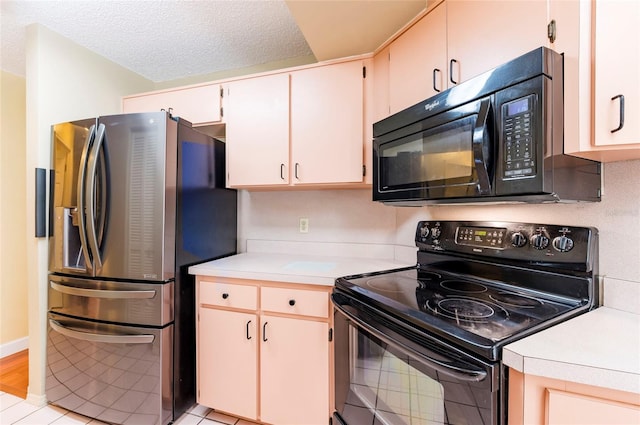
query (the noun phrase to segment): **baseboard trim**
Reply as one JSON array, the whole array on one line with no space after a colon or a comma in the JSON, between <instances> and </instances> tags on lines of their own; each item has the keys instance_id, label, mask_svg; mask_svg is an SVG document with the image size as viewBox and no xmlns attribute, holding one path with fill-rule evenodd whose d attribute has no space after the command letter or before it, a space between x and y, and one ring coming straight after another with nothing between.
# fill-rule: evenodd
<instances>
[{"instance_id":1,"label":"baseboard trim","mask_svg":"<svg viewBox=\"0 0 640 425\"><path fill-rule=\"evenodd\" d=\"M19 339L8 342L0 345L0 358L3 358L27 349L28 349L28 345L29 339L28 337L24 337Z\"/></svg>"},{"instance_id":2,"label":"baseboard trim","mask_svg":"<svg viewBox=\"0 0 640 425\"><path fill-rule=\"evenodd\" d=\"M42 407L46 405L47 404L47 400L46 395L38 395L27 392L26 402L35 406Z\"/></svg>"}]
</instances>

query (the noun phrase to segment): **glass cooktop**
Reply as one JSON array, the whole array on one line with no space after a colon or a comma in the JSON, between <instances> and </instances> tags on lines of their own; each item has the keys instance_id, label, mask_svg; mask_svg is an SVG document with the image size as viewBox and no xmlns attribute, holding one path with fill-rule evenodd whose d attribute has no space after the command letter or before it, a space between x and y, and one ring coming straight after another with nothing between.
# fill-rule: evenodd
<instances>
[{"instance_id":1,"label":"glass cooktop","mask_svg":"<svg viewBox=\"0 0 640 425\"><path fill-rule=\"evenodd\" d=\"M426 327L431 323L438 323L438 331L454 334L456 338L473 341L486 345L503 340L523 330L559 315L576 306L530 293L526 290L447 274L442 272L414 269L383 272L338 281L336 286L346 286L360 295L371 300L376 307L394 315Z\"/></svg>"}]
</instances>

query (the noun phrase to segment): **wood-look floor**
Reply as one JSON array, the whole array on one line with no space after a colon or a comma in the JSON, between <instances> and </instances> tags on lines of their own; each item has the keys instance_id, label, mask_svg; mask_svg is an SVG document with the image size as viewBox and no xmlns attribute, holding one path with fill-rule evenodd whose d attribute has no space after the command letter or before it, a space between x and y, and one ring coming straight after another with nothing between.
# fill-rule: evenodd
<instances>
[{"instance_id":1,"label":"wood-look floor","mask_svg":"<svg viewBox=\"0 0 640 425\"><path fill-rule=\"evenodd\" d=\"M6 392L22 398L26 398L28 382L28 350L25 350L0 359L0 391Z\"/></svg>"}]
</instances>

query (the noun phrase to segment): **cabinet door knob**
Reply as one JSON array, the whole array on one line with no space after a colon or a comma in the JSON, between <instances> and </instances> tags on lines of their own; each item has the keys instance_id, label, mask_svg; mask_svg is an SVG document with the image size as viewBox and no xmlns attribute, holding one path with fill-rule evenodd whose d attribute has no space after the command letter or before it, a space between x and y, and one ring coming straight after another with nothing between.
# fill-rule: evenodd
<instances>
[{"instance_id":1,"label":"cabinet door knob","mask_svg":"<svg viewBox=\"0 0 640 425\"><path fill-rule=\"evenodd\" d=\"M620 103L619 109L620 107L619 120L619 126L615 129L610 131L612 133L616 132L622 129L624 125L625 105L624 99L624 95L620 94L619 95L612 97L611 100L620 99Z\"/></svg>"},{"instance_id":2,"label":"cabinet door knob","mask_svg":"<svg viewBox=\"0 0 640 425\"><path fill-rule=\"evenodd\" d=\"M222 296L223 299L227 299L229 296L229 294L227 293L223 293Z\"/></svg>"},{"instance_id":3,"label":"cabinet door knob","mask_svg":"<svg viewBox=\"0 0 640 425\"><path fill-rule=\"evenodd\" d=\"M292 306L294 306L296 302L295 299L290 299L289 301L289 305Z\"/></svg>"}]
</instances>

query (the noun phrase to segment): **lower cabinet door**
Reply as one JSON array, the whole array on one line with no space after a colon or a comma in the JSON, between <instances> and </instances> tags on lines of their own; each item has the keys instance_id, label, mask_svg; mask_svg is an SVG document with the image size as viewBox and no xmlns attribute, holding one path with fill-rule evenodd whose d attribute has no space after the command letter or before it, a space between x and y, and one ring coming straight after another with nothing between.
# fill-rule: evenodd
<instances>
[{"instance_id":1,"label":"lower cabinet door","mask_svg":"<svg viewBox=\"0 0 640 425\"><path fill-rule=\"evenodd\" d=\"M199 308L199 315L197 365L198 375L198 403L225 412L251 419L257 419L257 339L257 315L253 314L207 308Z\"/></svg>"},{"instance_id":2,"label":"lower cabinet door","mask_svg":"<svg viewBox=\"0 0 640 425\"><path fill-rule=\"evenodd\" d=\"M591 423L592 424L640 424L640 406L573 393L562 391L547 389L547 425L579 425Z\"/></svg>"},{"instance_id":3,"label":"lower cabinet door","mask_svg":"<svg viewBox=\"0 0 640 425\"><path fill-rule=\"evenodd\" d=\"M313 321L262 315L261 320L260 358L261 420L266 423L282 425L301 425L327 424L329 420L329 328L327 323Z\"/></svg>"}]
</instances>

